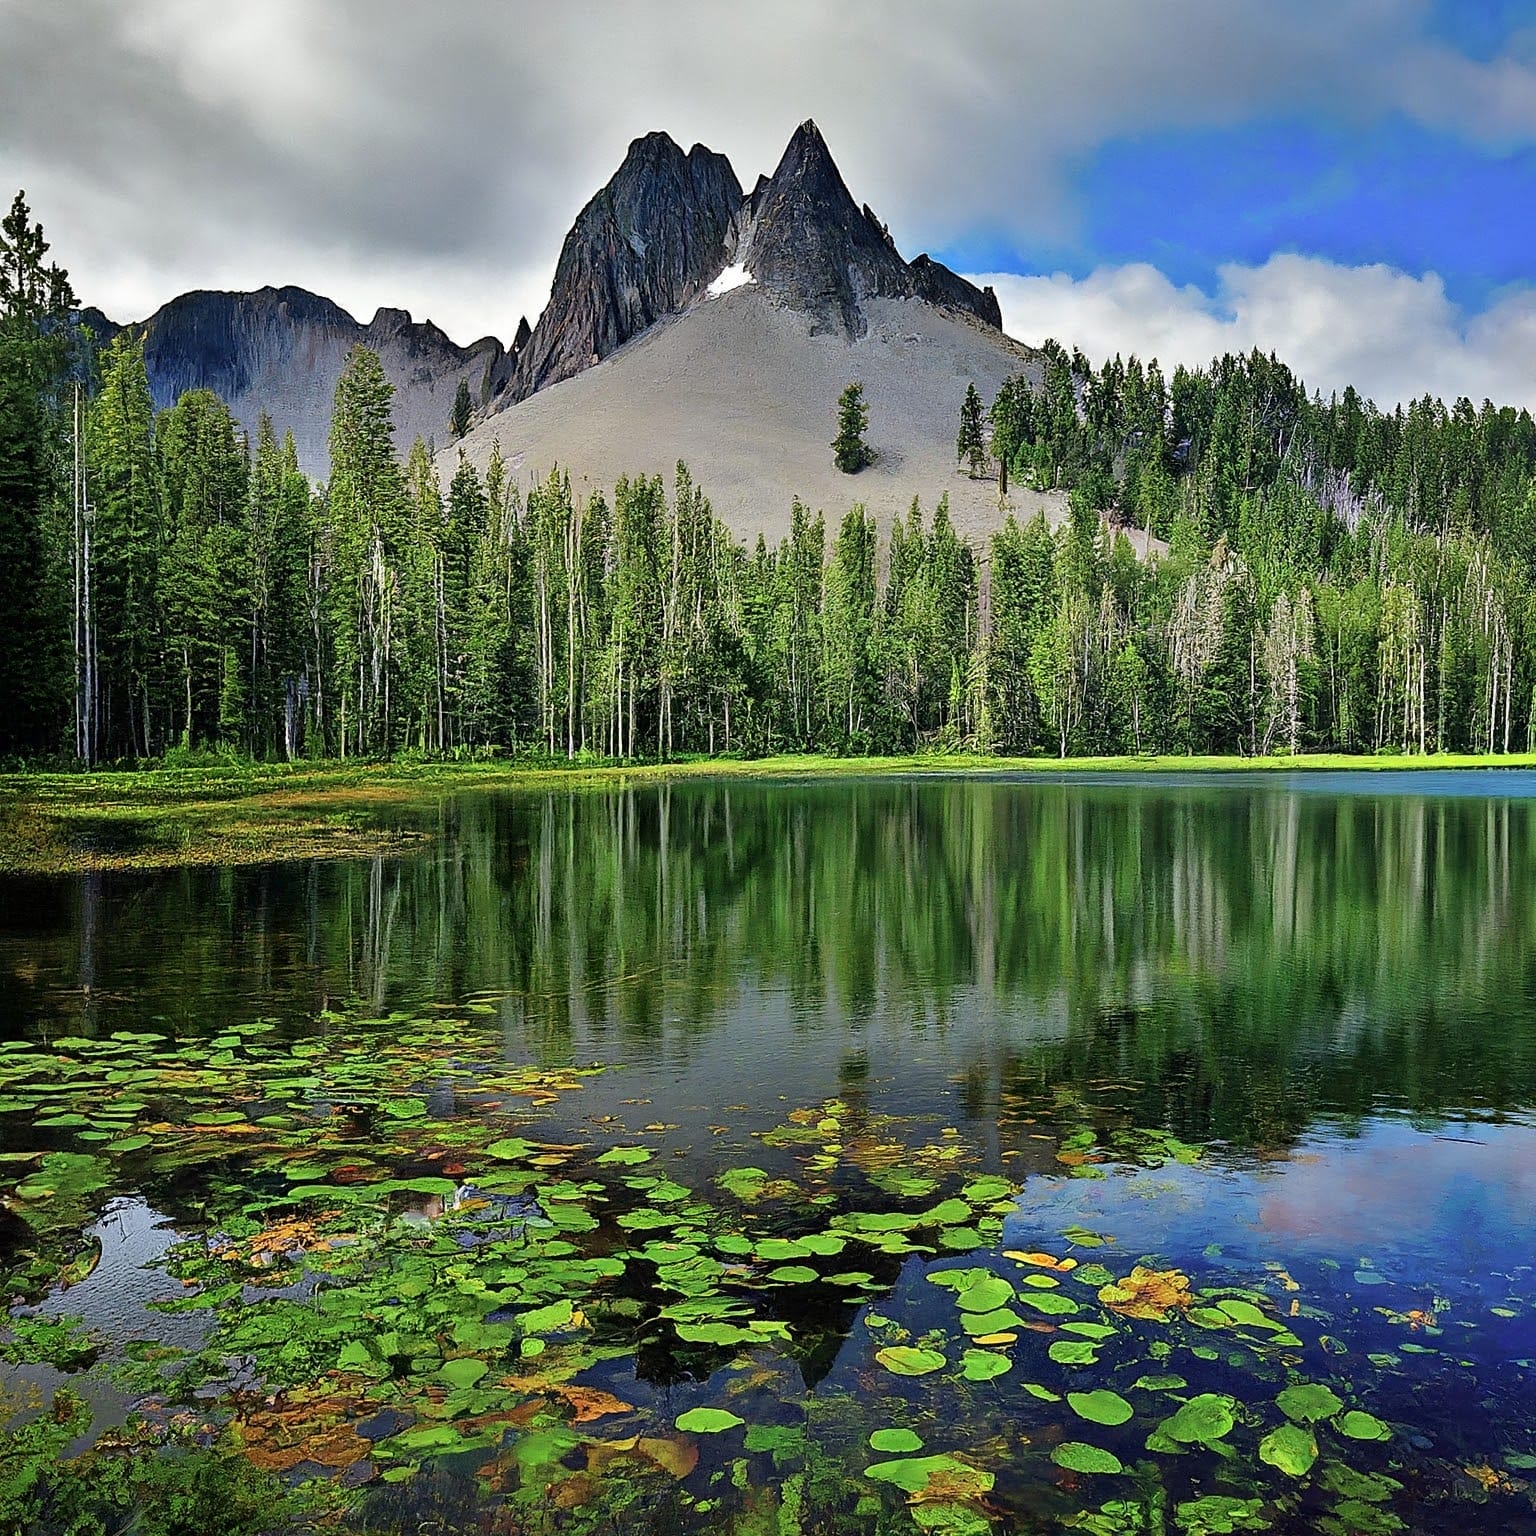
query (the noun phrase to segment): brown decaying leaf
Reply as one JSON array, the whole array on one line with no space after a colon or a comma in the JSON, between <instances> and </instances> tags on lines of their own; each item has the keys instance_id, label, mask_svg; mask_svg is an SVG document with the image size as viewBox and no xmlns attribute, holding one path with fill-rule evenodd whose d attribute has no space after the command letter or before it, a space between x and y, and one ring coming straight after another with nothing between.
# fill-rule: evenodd
<instances>
[{"instance_id":1,"label":"brown decaying leaf","mask_svg":"<svg viewBox=\"0 0 1536 1536\"><path fill-rule=\"evenodd\" d=\"M1125 1317L1159 1321L1175 1310L1189 1308L1193 1301L1188 1276L1177 1270L1156 1271L1138 1264L1125 1279L1103 1286L1098 1293L1098 1299L1110 1310Z\"/></svg>"}]
</instances>

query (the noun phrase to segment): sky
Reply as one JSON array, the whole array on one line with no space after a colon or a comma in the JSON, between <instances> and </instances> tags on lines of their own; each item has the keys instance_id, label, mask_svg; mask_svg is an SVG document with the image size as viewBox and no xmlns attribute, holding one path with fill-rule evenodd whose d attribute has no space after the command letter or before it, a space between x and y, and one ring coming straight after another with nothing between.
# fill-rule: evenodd
<instances>
[{"instance_id":1,"label":"sky","mask_svg":"<svg viewBox=\"0 0 1536 1536\"><path fill-rule=\"evenodd\" d=\"M924 250L996 286L1009 332L1030 343L1052 336L1099 359L1115 352L1195 365L1228 348L1274 350L1323 392L1352 383L1386 405L1426 393L1536 404L1536 0L837 0L560 0L0 0L0 193L21 186L81 297L119 320L138 319L186 289L298 284L328 295L365 320L385 304L437 322L457 341L511 333L544 306L563 234L636 136L657 128L728 154L745 186L774 166L796 123L818 121L855 197L875 207L908 257Z\"/></svg>"}]
</instances>

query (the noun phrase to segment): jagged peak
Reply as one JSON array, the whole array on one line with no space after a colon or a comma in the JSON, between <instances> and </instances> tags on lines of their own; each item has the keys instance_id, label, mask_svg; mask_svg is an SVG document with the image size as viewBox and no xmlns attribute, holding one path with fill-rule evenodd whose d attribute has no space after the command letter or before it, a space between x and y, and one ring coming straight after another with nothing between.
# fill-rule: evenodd
<instances>
[{"instance_id":1,"label":"jagged peak","mask_svg":"<svg viewBox=\"0 0 1536 1536\"><path fill-rule=\"evenodd\" d=\"M857 208L821 132L814 120L806 119L792 136L771 179L771 184L781 187L792 184L807 184L825 196L833 197L853 208Z\"/></svg>"},{"instance_id":2,"label":"jagged peak","mask_svg":"<svg viewBox=\"0 0 1536 1536\"><path fill-rule=\"evenodd\" d=\"M376 310L374 315L367 328L371 331L387 334L392 334L410 327L414 323L408 310L380 305Z\"/></svg>"}]
</instances>

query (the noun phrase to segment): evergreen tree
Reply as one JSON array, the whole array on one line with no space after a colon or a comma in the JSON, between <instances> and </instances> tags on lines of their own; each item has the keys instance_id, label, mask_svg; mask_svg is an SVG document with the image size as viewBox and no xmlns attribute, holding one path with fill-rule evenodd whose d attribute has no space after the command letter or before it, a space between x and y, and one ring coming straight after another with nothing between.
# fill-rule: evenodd
<instances>
[{"instance_id":1,"label":"evergreen tree","mask_svg":"<svg viewBox=\"0 0 1536 1536\"><path fill-rule=\"evenodd\" d=\"M59 528L61 505L67 498L63 427L71 347L69 317L76 303L66 275L56 264L44 264L49 247L40 225L34 223L22 192L0 225L0 755L46 751L61 745L69 683L67 608L63 576L69 547Z\"/></svg>"},{"instance_id":2,"label":"evergreen tree","mask_svg":"<svg viewBox=\"0 0 1536 1536\"><path fill-rule=\"evenodd\" d=\"M153 406L144 361L142 339L121 333L101 357L102 388L88 415L85 448L85 480L93 527L93 619L99 638L98 698L93 708L102 755L148 757L160 751L171 737L171 720L160 686L164 666L160 563L163 546L162 488L155 446Z\"/></svg>"},{"instance_id":3,"label":"evergreen tree","mask_svg":"<svg viewBox=\"0 0 1536 1536\"><path fill-rule=\"evenodd\" d=\"M335 658L334 675L324 691L335 700L332 728L339 752L386 752L394 746L399 662L396 631L401 592L397 562L406 520L403 478L394 454L391 409L393 389L376 354L359 345L352 350L336 388L330 441L331 469L327 500L331 568L326 597Z\"/></svg>"},{"instance_id":4,"label":"evergreen tree","mask_svg":"<svg viewBox=\"0 0 1536 1536\"><path fill-rule=\"evenodd\" d=\"M974 383L969 383L961 408L959 433L957 439L957 462L965 464L971 479L982 478L986 472L986 448L984 436L982 403Z\"/></svg>"},{"instance_id":5,"label":"evergreen tree","mask_svg":"<svg viewBox=\"0 0 1536 1536\"><path fill-rule=\"evenodd\" d=\"M459 379L450 419L450 433L455 440L464 437L469 430L472 421L473 403L467 377Z\"/></svg>"},{"instance_id":6,"label":"evergreen tree","mask_svg":"<svg viewBox=\"0 0 1536 1536\"><path fill-rule=\"evenodd\" d=\"M252 571L245 446L227 406L213 391L189 391L161 418L155 435L161 470L163 531L159 571L168 671L179 675L181 703L179 738L184 746L237 742L244 736L244 709L231 712L234 699L251 696L254 660L250 623Z\"/></svg>"},{"instance_id":7,"label":"evergreen tree","mask_svg":"<svg viewBox=\"0 0 1536 1536\"><path fill-rule=\"evenodd\" d=\"M838 433L832 444L835 463L838 469L847 474L857 473L872 462L873 454L863 438L868 427L869 415L861 383L854 382L847 386L840 397L838 405Z\"/></svg>"}]
</instances>

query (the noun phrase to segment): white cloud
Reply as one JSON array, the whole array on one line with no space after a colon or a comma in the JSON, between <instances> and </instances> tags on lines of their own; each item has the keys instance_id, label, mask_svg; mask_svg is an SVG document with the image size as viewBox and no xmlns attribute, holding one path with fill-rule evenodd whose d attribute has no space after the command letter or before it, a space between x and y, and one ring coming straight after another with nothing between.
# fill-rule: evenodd
<instances>
[{"instance_id":1,"label":"white cloud","mask_svg":"<svg viewBox=\"0 0 1536 1536\"><path fill-rule=\"evenodd\" d=\"M1449 300L1440 277L1432 273L1417 277L1383 265L1347 267L1316 257L1284 254L1257 265L1225 265L1214 293L1175 285L1156 268L1143 264L1101 268L1084 278L987 274L972 279L996 288L1008 333L1033 344L1052 337L1098 362L1116 353L1158 359L1169 374L1177 364L1202 365L1221 352L1259 350L1277 353L1312 388L1326 393L1352 385L1386 407L1430 393L1449 401L1461 396L1536 409L1536 288L1509 291L1481 312L1467 313Z\"/></svg>"},{"instance_id":2,"label":"white cloud","mask_svg":"<svg viewBox=\"0 0 1536 1536\"><path fill-rule=\"evenodd\" d=\"M0 0L0 165L25 187L83 294L125 319L188 287L300 280L364 310L382 302L447 315L456 333L510 328L530 300L540 301L574 212L611 174L630 139L655 127L728 153L745 183L773 165L796 122L819 120L856 196L876 207L908 254L987 230L1023 249L1073 236L1075 167L1117 135L1232 126L1266 115L1320 113L1369 123L1394 114L1497 147L1536 143L1536 48L1520 38L1488 62L1465 59L1425 33L1426 0L1108 0L843 0L779 0L774 6L723 6L716 0L457 0L447 6L380 0ZM419 273L421 297L388 288L403 273Z\"/></svg>"}]
</instances>

